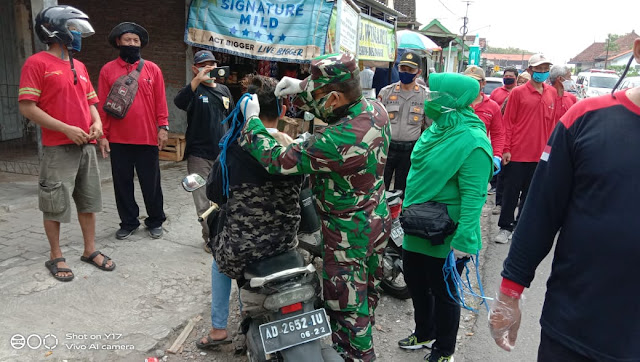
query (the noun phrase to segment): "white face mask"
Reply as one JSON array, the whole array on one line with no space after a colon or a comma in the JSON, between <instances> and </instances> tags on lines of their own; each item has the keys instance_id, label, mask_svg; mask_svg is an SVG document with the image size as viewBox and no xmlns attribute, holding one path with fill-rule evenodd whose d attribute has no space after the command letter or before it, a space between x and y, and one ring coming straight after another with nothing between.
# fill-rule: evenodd
<instances>
[{"instance_id":1,"label":"white face mask","mask_svg":"<svg viewBox=\"0 0 640 362\"><path fill-rule=\"evenodd\" d=\"M568 79L562 82L563 88L567 91L574 91L575 89L575 84L573 80L572 79Z\"/></svg>"},{"instance_id":2,"label":"white face mask","mask_svg":"<svg viewBox=\"0 0 640 362\"><path fill-rule=\"evenodd\" d=\"M214 82L214 79L204 80L205 83L209 83L210 84ZM205 68L203 67L198 67L198 72L202 72Z\"/></svg>"}]
</instances>

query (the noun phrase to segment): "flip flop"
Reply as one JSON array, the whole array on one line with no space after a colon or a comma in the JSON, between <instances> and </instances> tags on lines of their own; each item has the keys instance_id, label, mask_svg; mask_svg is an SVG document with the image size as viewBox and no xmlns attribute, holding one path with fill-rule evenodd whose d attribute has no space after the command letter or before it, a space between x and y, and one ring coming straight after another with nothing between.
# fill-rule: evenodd
<instances>
[{"instance_id":1,"label":"flip flop","mask_svg":"<svg viewBox=\"0 0 640 362\"><path fill-rule=\"evenodd\" d=\"M229 338L222 340L215 340L211 338L209 334L207 334L206 338L207 342L206 343L202 343L200 338L196 343L197 348L202 349L207 349L221 345L228 344L232 343L232 340L228 339Z\"/></svg>"},{"instance_id":2,"label":"flip flop","mask_svg":"<svg viewBox=\"0 0 640 362\"><path fill-rule=\"evenodd\" d=\"M70 281L75 277L71 269L67 268L61 268L57 267L57 263L61 262L65 262L67 260L64 258L58 258L50 260L45 262L45 266L50 272L54 278L58 280L63 282ZM57 276L56 274L60 272L68 272L73 274L70 276Z\"/></svg>"},{"instance_id":3,"label":"flip flop","mask_svg":"<svg viewBox=\"0 0 640 362\"><path fill-rule=\"evenodd\" d=\"M112 271L114 270L116 266L115 262L112 262L111 268L106 266L109 260L111 260L112 259L99 251L95 251L88 257L81 256L81 261L91 264L102 270L107 271ZM93 259L98 255L102 255L104 259L103 260L102 265L96 263Z\"/></svg>"}]
</instances>

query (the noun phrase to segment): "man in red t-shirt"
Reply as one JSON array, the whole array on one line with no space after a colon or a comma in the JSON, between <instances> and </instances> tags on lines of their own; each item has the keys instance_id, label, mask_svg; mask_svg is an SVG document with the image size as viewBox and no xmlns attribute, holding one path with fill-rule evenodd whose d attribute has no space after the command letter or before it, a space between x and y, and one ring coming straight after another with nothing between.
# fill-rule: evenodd
<instances>
[{"instance_id":1,"label":"man in red t-shirt","mask_svg":"<svg viewBox=\"0 0 640 362\"><path fill-rule=\"evenodd\" d=\"M493 241L500 243L508 243L515 224L514 214L520 198L520 205L524 204L531 180L536 167L547 141L557 122L554 118L557 93L554 88L544 83L548 79L551 63L541 54L534 54L529 61L529 68L532 72L531 80L524 85L511 90L507 103L504 116L506 135L503 153L503 174L504 188L499 223L500 230Z\"/></svg>"},{"instance_id":2,"label":"man in red t-shirt","mask_svg":"<svg viewBox=\"0 0 640 362\"><path fill-rule=\"evenodd\" d=\"M567 110L577 102L576 96L567 90L575 88L575 84L571 77L571 70L565 65L555 65L550 68L549 83L557 90L557 97L555 103L555 114L554 119L557 123L560 119L567 111Z\"/></svg>"},{"instance_id":3,"label":"man in red t-shirt","mask_svg":"<svg viewBox=\"0 0 640 362\"><path fill-rule=\"evenodd\" d=\"M109 43L121 52L118 58L105 64L100 72L98 96L102 100L98 109L104 123L104 136L100 141L100 147L104 158L110 154L116 203L121 222L120 228L115 235L117 239L126 239L139 228L139 209L134 196L134 168L138 177L148 217L144 221L151 238L160 238L163 234L162 224L167 219L163 210L163 195L161 187L159 160L159 150L163 148L168 138L168 111L163 76L159 66L145 59L138 79L139 85L134 101L123 119L117 119L107 114L103 109L104 102L115 81L120 77L136 70L141 60L140 50L147 45L149 38L147 31L140 25L129 22L123 22L113 28L108 37Z\"/></svg>"},{"instance_id":4,"label":"man in red t-shirt","mask_svg":"<svg viewBox=\"0 0 640 362\"><path fill-rule=\"evenodd\" d=\"M59 243L60 237L60 224L70 222L71 207L70 198L74 198L84 241L84 250L81 260L94 265L103 270L112 271L116 264L108 257L95 249L95 213L102 210L100 179L94 140L102 136L102 124L96 107L97 97L84 64L72 58L73 52L80 51L82 38L94 34L87 15L70 6L54 6L43 10L36 16L36 32L40 40L48 45L48 50L40 52L29 57L22 68L18 99L20 112L27 118L42 127L43 154L39 179L39 208L43 212L44 228L51 248L50 259L45 264L53 276L60 281L70 281L75 277L62 255Z\"/></svg>"},{"instance_id":5,"label":"man in red t-shirt","mask_svg":"<svg viewBox=\"0 0 640 362\"><path fill-rule=\"evenodd\" d=\"M489 97L494 101L501 107L511 91L516 87L516 80L518 73L515 68L510 67L505 69L503 73L503 86L494 90Z\"/></svg>"}]
</instances>

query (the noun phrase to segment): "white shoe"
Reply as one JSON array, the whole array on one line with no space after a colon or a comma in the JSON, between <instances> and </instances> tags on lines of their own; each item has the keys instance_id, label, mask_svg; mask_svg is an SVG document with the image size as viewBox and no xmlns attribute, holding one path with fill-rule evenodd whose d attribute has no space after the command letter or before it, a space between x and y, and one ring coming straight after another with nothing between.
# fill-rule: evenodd
<instances>
[{"instance_id":1,"label":"white shoe","mask_svg":"<svg viewBox=\"0 0 640 362\"><path fill-rule=\"evenodd\" d=\"M499 233L495 236L494 240L496 243L505 244L509 242L511 240L512 232L508 230L504 229L500 229Z\"/></svg>"}]
</instances>

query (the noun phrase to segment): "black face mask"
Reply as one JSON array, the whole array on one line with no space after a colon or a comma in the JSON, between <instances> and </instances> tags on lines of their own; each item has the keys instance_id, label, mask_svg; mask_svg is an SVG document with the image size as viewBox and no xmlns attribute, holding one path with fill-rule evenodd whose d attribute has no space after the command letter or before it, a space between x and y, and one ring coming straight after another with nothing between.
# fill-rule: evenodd
<instances>
[{"instance_id":1,"label":"black face mask","mask_svg":"<svg viewBox=\"0 0 640 362\"><path fill-rule=\"evenodd\" d=\"M134 46L127 46L121 45L120 47L119 45L120 53L120 58L124 60L126 62L130 64L133 64L140 59L140 47Z\"/></svg>"}]
</instances>

